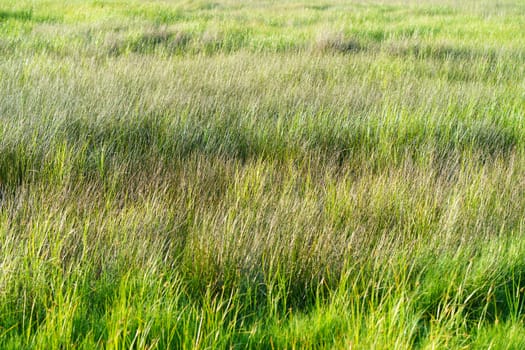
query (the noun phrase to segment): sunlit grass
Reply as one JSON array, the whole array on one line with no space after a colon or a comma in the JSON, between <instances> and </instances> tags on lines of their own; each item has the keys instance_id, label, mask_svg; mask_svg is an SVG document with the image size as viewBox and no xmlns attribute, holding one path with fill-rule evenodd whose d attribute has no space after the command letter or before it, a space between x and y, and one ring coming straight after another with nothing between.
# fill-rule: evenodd
<instances>
[{"instance_id":1,"label":"sunlit grass","mask_svg":"<svg viewBox=\"0 0 525 350\"><path fill-rule=\"evenodd\" d=\"M424 1L328 2L21 1L0 1L0 348L279 348L405 349L410 348L521 348L525 341L523 322L525 275L525 200L524 45L525 5L518 1L481 2Z\"/></svg>"}]
</instances>

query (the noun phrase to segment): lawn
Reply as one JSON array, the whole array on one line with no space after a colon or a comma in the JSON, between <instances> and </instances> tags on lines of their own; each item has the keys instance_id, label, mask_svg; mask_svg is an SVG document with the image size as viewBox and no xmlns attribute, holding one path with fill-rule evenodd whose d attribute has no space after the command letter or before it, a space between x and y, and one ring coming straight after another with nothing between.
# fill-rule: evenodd
<instances>
[{"instance_id":1,"label":"lawn","mask_svg":"<svg viewBox=\"0 0 525 350\"><path fill-rule=\"evenodd\" d=\"M244 1L94 0L0 0L0 349L348 349L524 349L525 342L525 1L519 0L322 0Z\"/></svg>"}]
</instances>

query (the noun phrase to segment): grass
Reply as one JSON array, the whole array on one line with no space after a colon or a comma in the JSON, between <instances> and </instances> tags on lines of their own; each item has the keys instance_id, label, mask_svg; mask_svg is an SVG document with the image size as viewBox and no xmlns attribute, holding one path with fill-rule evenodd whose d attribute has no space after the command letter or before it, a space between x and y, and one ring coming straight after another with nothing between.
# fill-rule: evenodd
<instances>
[{"instance_id":1,"label":"grass","mask_svg":"<svg viewBox=\"0 0 525 350\"><path fill-rule=\"evenodd\" d=\"M253 348L271 349L336 348L354 349L521 348L525 345L525 216L525 70L525 3L519 0L458 2L443 0L283 2L193 1L0 1L0 348L146 349Z\"/></svg>"}]
</instances>

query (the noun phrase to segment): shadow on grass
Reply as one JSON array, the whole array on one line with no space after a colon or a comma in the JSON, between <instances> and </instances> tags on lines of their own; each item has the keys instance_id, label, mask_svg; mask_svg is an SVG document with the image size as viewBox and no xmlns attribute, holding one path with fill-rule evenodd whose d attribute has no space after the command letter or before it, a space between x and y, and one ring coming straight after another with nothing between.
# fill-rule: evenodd
<instances>
[{"instance_id":1,"label":"shadow on grass","mask_svg":"<svg viewBox=\"0 0 525 350\"><path fill-rule=\"evenodd\" d=\"M244 162L251 159L264 159L281 161L292 158L305 159L315 155L329 162L335 162L341 165L369 159L369 166L379 169L392 166L408 158L420 159L422 150L430 150L436 161L435 165L440 167L456 160L458 156L465 155L475 161L484 163L511 154L522 145L520 131L493 124L469 122L429 126L423 121L415 123L408 129L396 124L378 126L368 125L366 121L330 127L323 125L323 121L314 120L307 125L297 125L296 129L284 134L270 123L254 127L230 118L223 118L206 125L188 122L177 124L167 124L166 120L145 117L129 121L112 121L97 123L86 120L79 120L68 123L60 133L63 137L57 144L40 145L30 138L18 140L16 144L12 142L6 142L0 151L0 181L7 190L26 182L31 182L54 172L52 165L59 149L65 142L74 150L70 166L74 172L88 178L99 178L112 169L135 164L140 169L146 164L158 163L167 164L199 154ZM35 135L36 139L46 139L46 135Z\"/></svg>"},{"instance_id":2,"label":"shadow on grass","mask_svg":"<svg viewBox=\"0 0 525 350\"><path fill-rule=\"evenodd\" d=\"M21 21L31 21L33 17L33 14L31 10L24 10L14 11L4 10L0 10L0 21L10 20L11 19Z\"/></svg>"},{"instance_id":3,"label":"shadow on grass","mask_svg":"<svg viewBox=\"0 0 525 350\"><path fill-rule=\"evenodd\" d=\"M33 11L31 9L27 10L0 10L0 23L4 21L12 20L24 22L49 23L60 22L60 18L48 15L34 15Z\"/></svg>"}]
</instances>

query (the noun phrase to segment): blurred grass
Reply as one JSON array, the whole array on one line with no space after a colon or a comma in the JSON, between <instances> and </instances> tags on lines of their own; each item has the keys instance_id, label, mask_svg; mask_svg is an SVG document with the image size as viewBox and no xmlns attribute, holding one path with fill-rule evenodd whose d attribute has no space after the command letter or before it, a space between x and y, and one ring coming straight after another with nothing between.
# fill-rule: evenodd
<instances>
[{"instance_id":1,"label":"blurred grass","mask_svg":"<svg viewBox=\"0 0 525 350\"><path fill-rule=\"evenodd\" d=\"M0 348L377 348L521 348L525 341L523 322L525 197L524 44L525 4L519 1L475 1L299 2L53 1L0 1Z\"/></svg>"}]
</instances>

